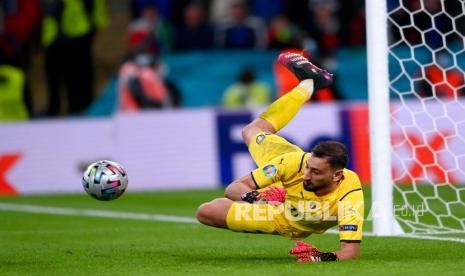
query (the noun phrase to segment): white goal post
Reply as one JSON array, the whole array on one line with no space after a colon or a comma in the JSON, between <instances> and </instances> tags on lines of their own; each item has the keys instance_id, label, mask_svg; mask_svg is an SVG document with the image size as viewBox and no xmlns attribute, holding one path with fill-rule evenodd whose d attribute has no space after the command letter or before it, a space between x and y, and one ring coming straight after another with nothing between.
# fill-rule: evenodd
<instances>
[{"instance_id":1,"label":"white goal post","mask_svg":"<svg viewBox=\"0 0 465 276\"><path fill-rule=\"evenodd\" d=\"M386 236L403 234L414 235L454 235L453 238L465 241L465 0L420 0L416 1L402 0L366 0L367 49L370 138L373 231L375 235Z\"/></svg>"},{"instance_id":2,"label":"white goal post","mask_svg":"<svg viewBox=\"0 0 465 276\"><path fill-rule=\"evenodd\" d=\"M385 0L377 1L366 0L367 51L368 73L370 145L372 196L373 231L375 235L390 235L402 233L401 229L396 222L394 216L393 189L393 182L391 176L391 151L389 98L388 54L389 50L388 46L387 31L387 9Z\"/></svg>"}]
</instances>

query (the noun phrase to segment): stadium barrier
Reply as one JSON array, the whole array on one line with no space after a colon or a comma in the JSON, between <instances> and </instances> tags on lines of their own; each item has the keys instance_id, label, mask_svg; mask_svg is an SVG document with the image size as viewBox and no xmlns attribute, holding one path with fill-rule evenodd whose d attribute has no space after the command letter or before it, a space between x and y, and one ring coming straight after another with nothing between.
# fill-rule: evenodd
<instances>
[{"instance_id":1,"label":"stadium barrier","mask_svg":"<svg viewBox=\"0 0 465 276\"><path fill-rule=\"evenodd\" d=\"M213 109L189 109L166 111L149 111L137 113L120 113L110 118L98 119L78 119L33 121L0 125L0 194L70 193L82 192L81 181L82 173L88 164L97 160L106 159L117 161L129 172L129 191L211 188L230 183L235 178L247 174L255 167L241 139L241 129L262 111L260 110L229 111ZM369 157L368 112L366 103L327 104L312 104L304 107L301 111L280 134L307 151L320 141L330 139L339 140L347 145L350 155L350 168L356 170L364 184L370 181ZM416 179L427 178L440 183L450 179L453 183L465 181L465 163L452 164L442 159L445 138L450 140L465 151L465 142L457 138L465 135L465 128L462 123L456 127L445 122L433 128L431 119L427 117L412 118L409 112L400 111L395 114L395 119L413 123L407 131L392 127L394 148L393 173L399 176L415 174ZM442 104L434 101L423 105L413 103L407 106L411 109L427 108L433 112L442 112ZM408 136L410 143L396 145L396 137ZM429 128L433 130L425 134L420 131ZM416 161L412 156L416 154L422 158ZM411 164L404 162L412 155ZM454 104L450 108L453 114ZM427 168L418 170L418 166Z\"/></svg>"}]
</instances>

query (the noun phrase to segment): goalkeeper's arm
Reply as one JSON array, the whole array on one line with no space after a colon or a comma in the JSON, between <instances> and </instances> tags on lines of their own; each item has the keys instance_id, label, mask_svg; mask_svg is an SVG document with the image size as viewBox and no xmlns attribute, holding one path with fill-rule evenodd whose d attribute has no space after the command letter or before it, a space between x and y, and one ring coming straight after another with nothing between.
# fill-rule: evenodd
<instances>
[{"instance_id":1,"label":"goalkeeper's arm","mask_svg":"<svg viewBox=\"0 0 465 276\"><path fill-rule=\"evenodd\" d=\"M229 185L226 188L224 196L234 201L238 201L242 200L241 196L248 192L249 192L253 191L257 189L257 187L250 174L246 176L245 176L234 181Z\"/></svg>"},{"instance_id":2,"label":"goalkeeper's arm","mask_svg":"<svg viewBox=\"0 0 465 276\"><path fill-rule=\"evenodd\" d=\"M297 242L295 247L290 250L289 253L297 257L297 262L317 262L338 261L350 259L357 259L359 255L360 243L355 243L341 242L341 250L334 252L322 252L312 245L302 242Z\"/></svg>"}]
</instances>

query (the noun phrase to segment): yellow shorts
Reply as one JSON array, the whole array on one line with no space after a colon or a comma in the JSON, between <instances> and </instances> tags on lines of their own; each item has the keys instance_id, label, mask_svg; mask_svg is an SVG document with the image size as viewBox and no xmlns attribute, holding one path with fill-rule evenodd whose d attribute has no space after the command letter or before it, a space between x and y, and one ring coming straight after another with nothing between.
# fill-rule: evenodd
<instances>
[{"instance_id":1,"label":"yellow shorts","mask_svg":"<svg viewBox=\"0 0 465 276\"><path fill-rule=\"evenodd\" d=\"M275 134L267 134L263 132L260 132L255 135L253 140L249 142L248 149L250 154L253 159L259 168L264 165L274 158L286 153L293 152L304 152L301 148L297 146L292 144L288 141L282 137Z\"/></svg>"},{"instance_id":2,"label":"yellow shorts","mask_svg":"<svg viewBox=\"0 0 465 276\"><path fill-rule=\"evenodd\" d=\"M267 204L251 204L243 202L234 202L229 209L226 220L227 225L230 230L238 232L259 233L263 233L280 235L292 239L302 239L310 235L313 232L299 230L291 226L285 218L284 205L275 206Z\"/></svg>"}]
</instances>

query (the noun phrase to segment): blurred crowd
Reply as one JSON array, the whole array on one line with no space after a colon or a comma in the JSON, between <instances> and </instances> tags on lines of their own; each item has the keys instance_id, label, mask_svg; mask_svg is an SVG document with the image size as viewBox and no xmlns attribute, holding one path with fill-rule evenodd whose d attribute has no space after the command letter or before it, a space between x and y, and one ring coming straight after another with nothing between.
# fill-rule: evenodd
<instances>
[{"instance_id":1,"label":"blurred crowd","mask_svg":"<svg viewBox=\"0 0 465 276\"><path fill-rule=\"evenodd\" d=\"M107 3L103 0L71 0L67 1L59 0L1 0L0 5L0 88L0 120L18 120L36 116L55 117L63 114L62 98L66 99L67 110L65 114L74 115L80 115L85 111L93 100L94 90L94 67L92 54L95 34L100 29L108 25ZM48 92L46 109L38 114L34 114L32 99L33 87L29 79L32 56L39 51L44 55L43 70Z\"/></svg>"},{"instance_id":2,"label":"blurred crowd","mask_svg":"<svg viewBox=\"0 0 465 276\"><path fill-rule=\"evenodd\" d=\"M128 53L127 58L131 64L137 64L137 55L156 56L168 52L202 51L214 49L254 49L258 50L271 49L288 49L306 53L312 56L312 60L325 67L332 67L335 50L342 46L363 46L365 42L365 34L363 1L355 0L348 1L326 0L293 1L275 0L216 0L190 1L134 0L131 4L132 21L128 29ZM273 100L269 87L255 79L253 68L244 68L238 74L237 82L226 89L223 95L223 106L229 108L263 106ZM278 87L277 96L281 96L297 84L295 78L280 68L274 68ZM322 93L318 93L316 100L333 100L339 98L333 87ZM179 98L179 93L174 93L169 89L159 89L166 92L165 98ZM152 92L152 99L160 102L160 94L156 98ZM132 103L122 105L134 107ZM163 106L167 104L157 104Z\"/></svg>"},{"instance_id":3,"label":"blurred crowd","mask_svg":"<svg viewBox=\"0 0 465 276\"><path fill-rule=\"evenodd\" d=\"M118 92L120 109L127 110L151 108L178 107L182 105L181 93L175 84L165 77L164 64L160 57L165 53L222 49L296 49L301 52L303 48L316 60L330 64L334 50L343 45L364 45L364 13L362 0L318 0L296 1L274 0L174 0L127 0L129 16L131 20L126 31L127 50L120 68L115 68L119 75ZM22 119L30 117L54 117L66 115L74 116L83 114L94 99L95 82L93 49L96 32L109 25L108 2L103 0L1 0L0 5L0 88L5 92L0 95L0 117ZM224 92L224 107L262 105L272 100L271 93L268 87L259 85L261 93L250 93L245 89L255 82L253 70L244 67L245 72L239 72L239 83L246 84L241 86L242 96L234 95L234 89ZM31 66L31 57L40 51L44 56L44 76L47 86L47 106L44 111L34 112L31 94L32 89L28 76ZM338 98L335 92L328 99ZM249 99L257 95L261 99Z\"/></svg>"},{"instance_id":4,"label":"blurred crowd","mask_svg":"<svg viewBox=\"0 0 465 276\"><path fill-rule=\"evenodd\" d=\"M143 48L153 52L199 50L216 48L237 49L261 49L304 48L323 56L329 55L338 47L345 45L364 45L364 17L363 0L317 0L295 1L273 0L200 0L196 1L180 0L175 1L161 0L133 0L131 4L131 12L133 20L129 28L129 47L137 52Z\"/></svg>"},{"instance_id":5,"label":"blurred crowd","mask_svg":"<svg viewBox=\"0 0 465 276\"><path fill-rule=\"evenodd\" d=\"M300 1L266 0L127 0L130 22L126 31L127 50L120 67L115 69L119 76L118 90L121 109L160 108L182 106L181 94L175 83L166 78L164 64L160 57L164 54L191 51L205 51L213 49L293 49L302 52L302 48L319 65L329 68L334 60L335 50L342 46L361 46L365 45L364 0L304 0ZM0 8L0 88L9 93L0 93L0 117L14 117L18 119L38 116L47 117L83 114L94 99L95 81L93 51L95 35L109 24L108 5L113 4L103 0L1 0ZM227 88L222 101L226 107L264 105L273 99L267 86L256 82L253 70L245 67L242 72L237 72L239 86ZM31 56L38 52L44 53L44 75L47 85L47 108L37 114L33 110L31 100L31 86L28 75L31 65ZM282 74L277 76L279 93L284 93L291 84ZM337 91L329 90L316 100L332 100L338 98ZM257 93L244 92L249 87Z\"/></svg>"}]
</instances>

